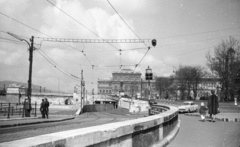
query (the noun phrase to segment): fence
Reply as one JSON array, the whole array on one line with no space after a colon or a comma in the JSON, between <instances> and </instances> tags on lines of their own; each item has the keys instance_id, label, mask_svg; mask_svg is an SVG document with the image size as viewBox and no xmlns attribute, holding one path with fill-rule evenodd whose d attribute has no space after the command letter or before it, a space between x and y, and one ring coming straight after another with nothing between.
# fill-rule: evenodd
<instances>
[{"instance_id":1,"label":"fence","mask_svg":"<svg viewBox=\"0 0 240 147\"><path fill-rule=\"evenodd\" d=\"M0 103L0 115L1 117L5 117L10 118L10 116L13 117L23 117L27 116L25 114L25 110L22 103ZM30 111L30 116L33 115L36 117L37 105L36 101L34 104L30 104L32 105L31 113Z\"/></svg>"}]
</instances>

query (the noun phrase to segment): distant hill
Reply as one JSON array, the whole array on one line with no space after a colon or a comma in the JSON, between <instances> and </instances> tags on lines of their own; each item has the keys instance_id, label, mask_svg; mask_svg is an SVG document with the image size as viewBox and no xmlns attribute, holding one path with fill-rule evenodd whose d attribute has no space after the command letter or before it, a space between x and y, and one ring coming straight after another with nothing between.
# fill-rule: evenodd
<instances>
[{"instance_id":1,"label":"distant hill","mask_svg":"<svg viewBox=\"0 0 240 147\"><path fill-rule=\"evenodd\" d=\"M29 84L20 82L14 81L0 81L0 90L3 90L4 88L4 84L6 89L10 84L17 84L22 85L26 88L29 86L27 85ZM40 86L32 84L32 92L39 92L40 90ZM46 88L45 91L46 92L56 92L58 91L54 91ZM43 90L43 86L41 90L43 93L44 88Z\"/></svg>"}]
</instances>

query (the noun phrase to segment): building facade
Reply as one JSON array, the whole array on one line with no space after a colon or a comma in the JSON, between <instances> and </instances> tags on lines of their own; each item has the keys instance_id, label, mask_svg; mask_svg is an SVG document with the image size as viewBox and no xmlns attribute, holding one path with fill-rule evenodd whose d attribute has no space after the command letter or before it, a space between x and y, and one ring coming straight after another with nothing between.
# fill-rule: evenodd
<instances>
[{"instance_id":1,"label":"building facade","mask_svg":"<svg viewBox=\"0 0 240 147\"><path fill-rule=\"evenodd\" d=\"M156 93L155 90L155 83L154 85L155 80L151 80L150 83L147 81L142 79L142 74L139 72L133 72L133 70L129 69L122 69L122 70L115 72L112 73L112 77L108 79L99 79L98 82L98 94L107 95L118 95L121 93L128 96L132 97L136 97L140 98L141 97L143 98L149 95L149 88L151 92L152 98L155 93ZM149 84L150 85L150 89L149 86Z\"/></svg>"}]
</instances>

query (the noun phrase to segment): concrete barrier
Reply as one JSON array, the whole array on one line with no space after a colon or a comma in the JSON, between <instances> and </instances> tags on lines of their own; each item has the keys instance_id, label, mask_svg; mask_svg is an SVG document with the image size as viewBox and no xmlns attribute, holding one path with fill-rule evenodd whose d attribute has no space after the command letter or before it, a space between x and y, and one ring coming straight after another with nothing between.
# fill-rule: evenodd
<instances>
[{"instance_id":1,"label":"concrete barrier","mask_svg":"<svg viewBox=\"0 0 240 147\"><path fill-rule=\"evenodd\" d=\"M85 105L83 108L83 113L90 112L98 112L109 111L115 109L113 104L96 104L94 105Z\"/></svg>"},{"instance_id":2,"label":"concrete barrier","mask_svg":"<svg viewBox=\"0 0 240 147\"><path fill-rule=\"evenodd\" d=\"M148 111L148 110L150 107L149 103L148 102L148 101L137 100L133 99L134 100L127 98L121 98L120 100L119 98L118 105L118 106L124 108L129 109L129 112L132 113L136 113L141 112Z\"/></svg>"},{"instance_id":3,"label":"concrete barrier","mask_svg":"<svg viewBox=\"0 0 240 147\"><path fill-rule=\"evenodd\" d=\"M72 130L60 132L33 137L10 142L5 142L0 144L1 147L10 147L14 146L21 147L25 147L29 146L34 147L44 146L53 147L81 147L85 146L98 147L112 146L110 147L145 147L166 146L175 137L179 130L180 126L180 122L178 119L178 111L176 107L170 106L165 106L168 110L162 113L142 118L131 120L107 124L91 127Z\"/></svg>"}]
</instances>

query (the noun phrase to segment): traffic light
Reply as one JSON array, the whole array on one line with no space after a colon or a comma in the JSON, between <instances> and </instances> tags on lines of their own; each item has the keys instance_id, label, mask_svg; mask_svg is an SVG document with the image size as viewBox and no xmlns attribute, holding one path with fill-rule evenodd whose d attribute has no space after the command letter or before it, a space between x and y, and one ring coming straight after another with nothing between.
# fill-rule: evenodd
<instances>
[{"instance_id":1,"label":"traffic light","mask_svg":"<svg viewBox=\"0 0 240 147\"><path fill-rule=\"evenodd\" d=\"M146 73L145 75L145 79L148 80L152 80L153 78L153 74L151 73Z\"/></svg>"},{"instance_id":2,"label":"traffic light","mask_svg":"<svg viewBox=\"0 0 240 147\"><path fill-rule=\"evenodd\" d=\"M85 81L82 81L82 86L85 86Z\"/></svg>"},{"instance_id":3,"label":"traffic light","mask_svg":"<svg viewBox=\"0 0 240 147\"><path fill-rule=\"evenodd\" d=\"M154 39L152 41L152 46L155 47L157 43L157 41L158 40Z\"/></svg>"}]
</instances>

